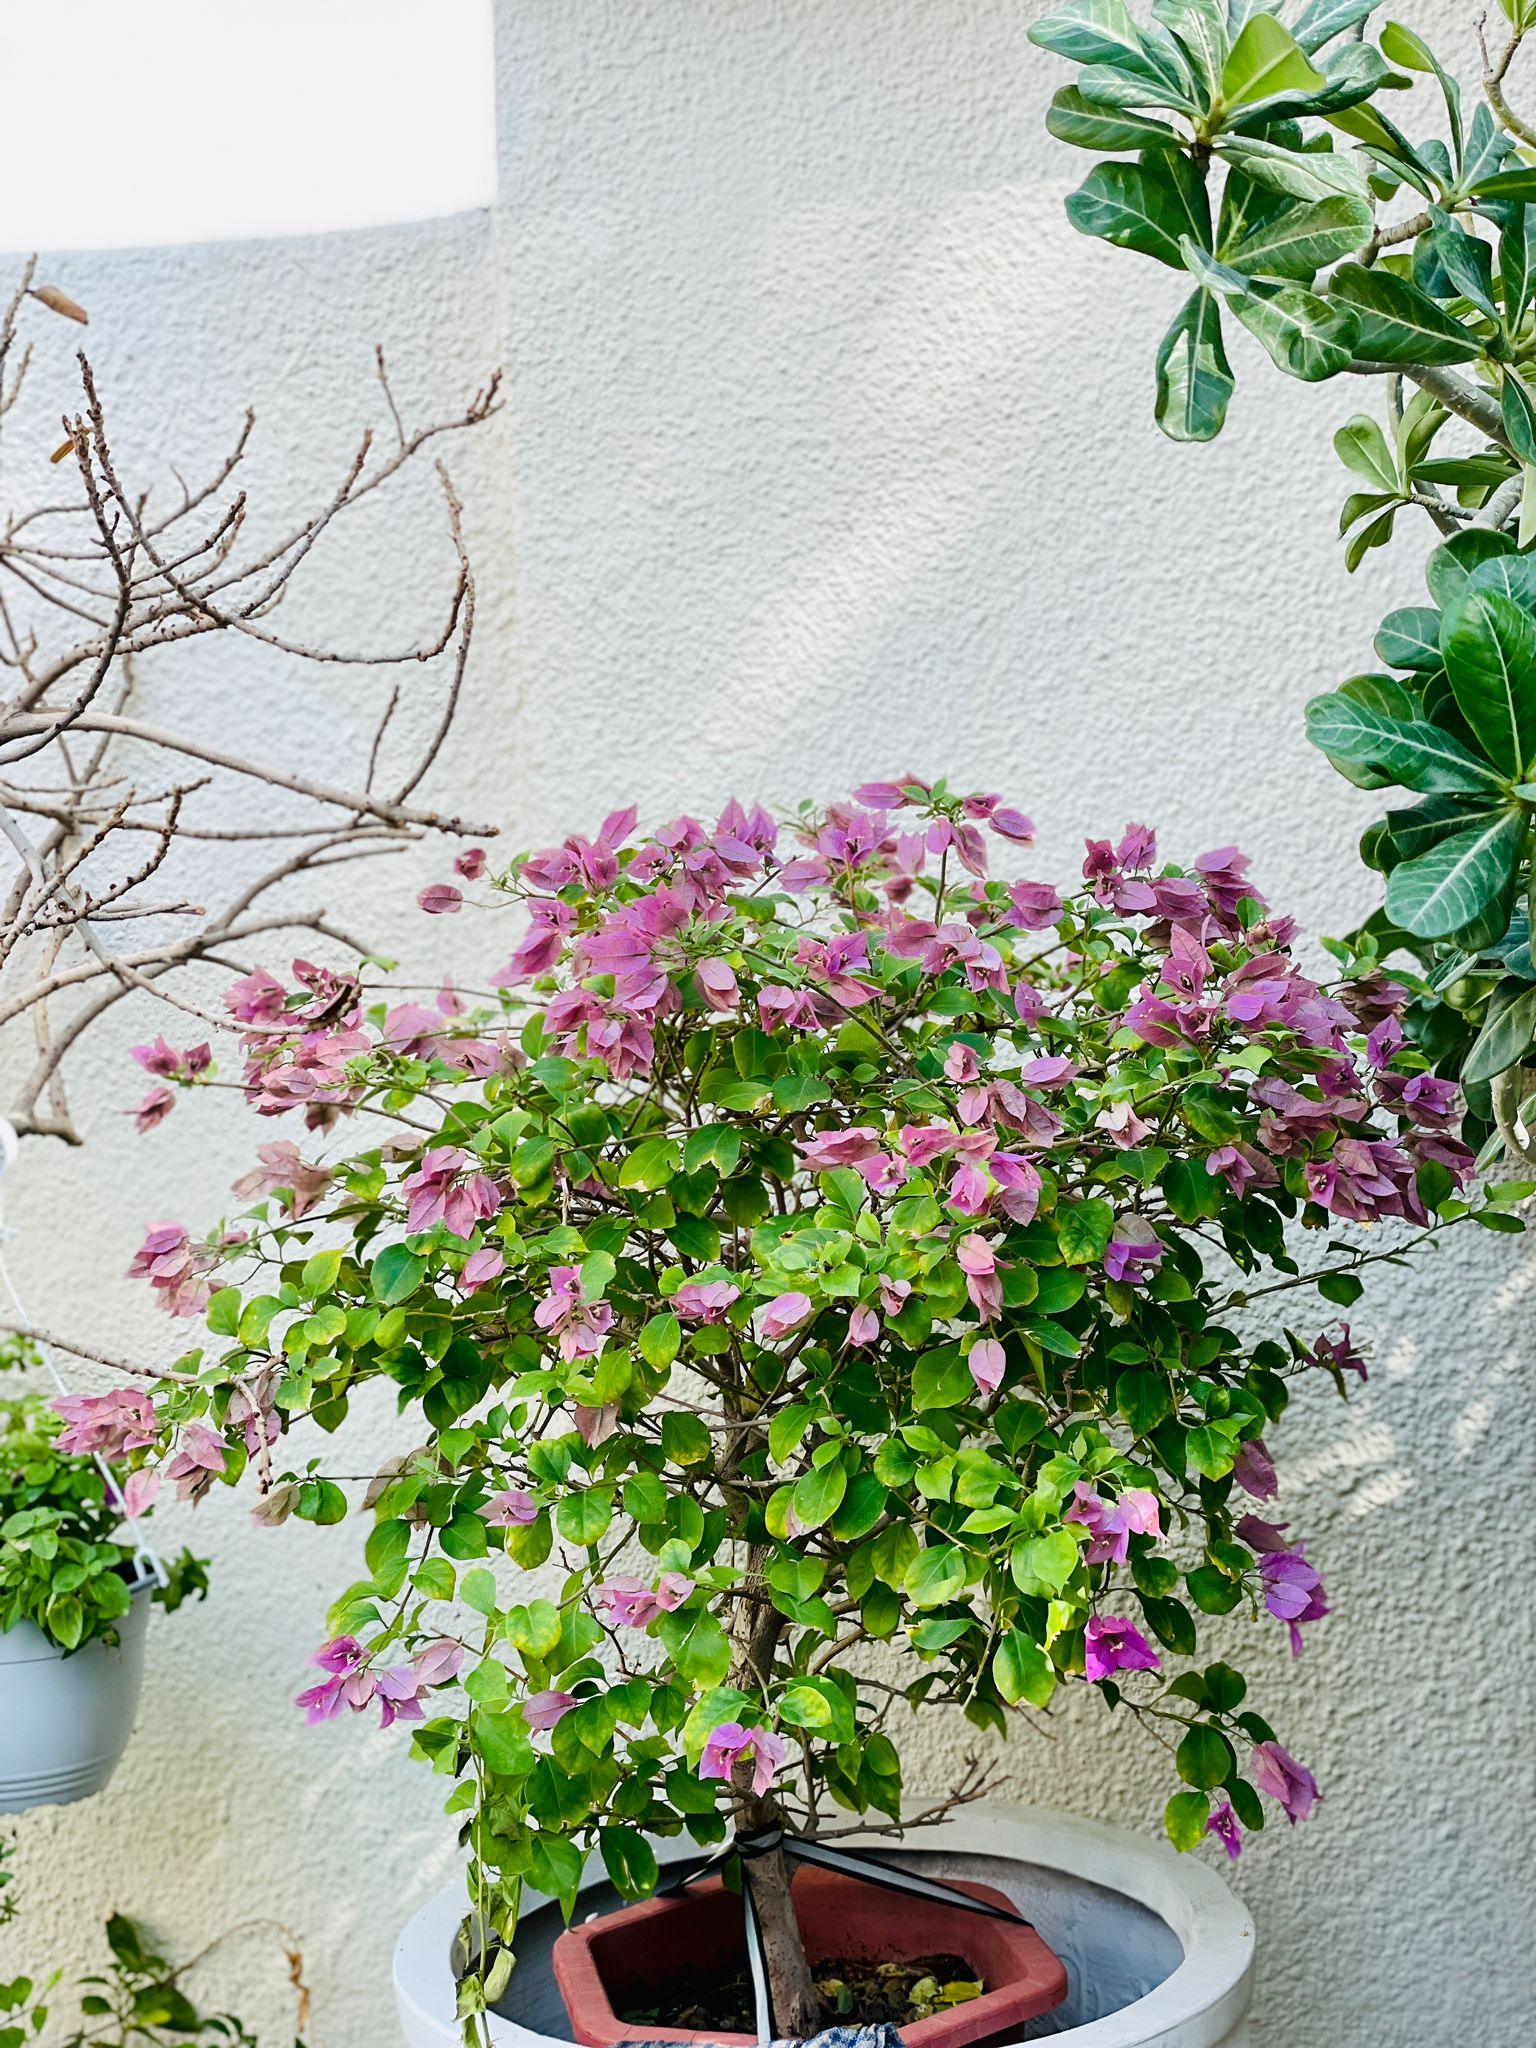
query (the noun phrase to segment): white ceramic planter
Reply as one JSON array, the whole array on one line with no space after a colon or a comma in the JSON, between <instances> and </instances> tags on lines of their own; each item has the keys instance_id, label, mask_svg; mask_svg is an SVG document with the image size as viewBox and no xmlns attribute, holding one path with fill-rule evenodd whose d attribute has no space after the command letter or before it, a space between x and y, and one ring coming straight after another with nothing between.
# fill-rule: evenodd
<instances>
[{"instance_id":1,"label":"white ceramic planter","mask_svg":"<svg viewBox=\"0 0 1536 2048\"><path fill-rule=\"evenodd\" d=\"M147 1576L135 1588L130 1611L117 1626L120 1643L111 1647L97 1639L68 1657L31 1624L23 1622L0 1634L0 1813L16 1813L37 1805L70 1803L100 1791L110 1779L133 1730L141 1684L151 1582Z\"/></svg>"},{"instance_id":2,"label":"white ceramic planter","mask_svg":"<svg viewBox=\"0 0 1536 2048\"><path fill-rule=\"evenodd\" d=\"M1125 1830L1043 1809L987 1804L915 1832L899 1854L933 1876L971 1876L996 1885L1010 1896L1067 1964L1072 1989L1065 2007L1021 2033L1021 2041L1062 2040L1077 2048L1248 2048L1255 1944L1254 1922L1211 1867ZM409 2048L459 2048L451 1954L467 1905L457 1884L432 1899L408 1924L397 1946L393 1968L397 2007ZM568 2048L561 2005L548 1968L548 1948L562 1925L558 1907L532 1892L525 1899L512 1984L489 2028L493 2048ZM592 1911L617 1903L596 1867L588 1873ZM684 1840L655 1845L662 1866L698 1853ZM882 1854L893 1854L890 1843L870 1838Z\"/></svg>"}]
</instances>

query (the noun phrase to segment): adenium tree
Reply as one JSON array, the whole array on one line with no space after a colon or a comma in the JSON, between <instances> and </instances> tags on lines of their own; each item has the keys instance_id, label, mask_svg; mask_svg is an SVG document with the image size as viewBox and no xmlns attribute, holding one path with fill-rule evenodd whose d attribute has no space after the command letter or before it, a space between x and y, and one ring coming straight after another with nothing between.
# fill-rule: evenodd
<instances>
[{"instance_id":1,"label":"adenium tree","mask_svg":"<svg viewBox=\"0 0 1536 2048\"><path fill-rule=\"evenodd\" d=\"M212 1332L156 1389L159 1444L122 1443L135 1463L191 1456L210 1481L257 1469L260 1520L370 1518L362 1576L338 1596L303 1705L315 1722L375 1709L453 1784L483 1948L460 1989L468 2023L505 1987L524 1885L573 1903L591 1851L630 1897L656 1883L652 1836L722 1842L730 1826L823 1829L831 1808L897 1825L910 1710L950 1705L987 1732L1082 1686L1169 1751L1168 1833L1184 1849L1212 1835L1233 1857L1272 1804L1293 1824L1311 1813L1318 1787L1247 1699L1227 1615L1253 1615L1299 1648L1328 1605L1302 1532L1277 1519L1269 1438L1296 1378L1325 1374L1343 1393L1367 1368L1344 1322L1366 1266L1465 1218L1511 1228L1508 1188L1474 1197L1453 1094L1400 1028L1415 987L1370 972L1326 988L1307 976L1237 851L1168 866L1144 827L1089 846L1078 885L990 877L989 848L1017 867L1032 827L999 799L906 779L781 823L732 801L711 828L687 816L640 837L632 810L492 877L467 856L470 885L527 920L492 993L418 1003L310 968L247 977L230 1001L253 1026L243 1086L258 1117L300 1116L327 1156L272 1140L239 1190L252 1206L203 1237L158 1225L134 1265L167 1310ZM817 2011L778 1856L752 1863L780 2032L813 2031ZM356 1499L338 1432L371 1381L395 1394L406 1446ZM1289 1226L1327 1236L1304 1271ZM425 905L462 911L465 892L445 881ZM1389 1241L1368 1250L1349 1226L1380 1222Z\"/></svg>"},{"instance_id":2,"label":"adenium tree","mask_svg":"<svg viewBox=\"0 0 1536 2048\"><path fill-rule=\"evenodd\" d=\"M1356 414L1336 432L1335 447L1356 485L1341 512L1348 569L1391 540L1400 514L1423 512L1444 537L1427 564L1430 605L1391 612L1374 640L1379 666L1308 707L1309 735L1352 782L1416 793L1365 833L1362 855L1388 878L1384 906L1355 937L1363 963L1399 952L1418 961L1426 985L1404 1021L1439 1073L1461 1077L1474 1146L1495 1138L1529 1166L1536 1152L1522 1109L1536 1084L1536 972L1531 955L1532 827L1536 812L1536 574L1527 551L1536 533L1536 127L1512 106L1507 81L1536 16L1533 0L1501 0L1509 28L1494 52L1477 20L1482 90L1470 111L1451 69L1414 30L1390 21L1370 40L1371 0L1310 0L1289 23L1242 0L1153 0L1151 21L1136 21L1121 0L1075 0L1033 25L1032 40L1083 68L1054 98L1047 125L1060 140L1109 155L1066 201L1074 226L1166 265L1184 298L1156 352L1156 419L1173 439L1206 441L1221 430L1235 385L1222 337L1224 314L1246 327L1283 372L1311 382L1346 374L1381 380L1384 417Z\"/></svg>"}]
</instances>

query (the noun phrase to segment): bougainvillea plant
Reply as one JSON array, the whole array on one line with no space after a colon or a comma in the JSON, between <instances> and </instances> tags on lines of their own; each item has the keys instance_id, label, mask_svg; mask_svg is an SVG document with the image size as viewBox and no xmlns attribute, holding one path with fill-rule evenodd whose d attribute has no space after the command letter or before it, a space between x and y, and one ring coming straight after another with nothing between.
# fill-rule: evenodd
<instances>
[{"instance_id":1,"label":"bougainvillea plant","mask_svg":"<svg viewBox=\"0 0 1536 2048\"><path fill-rule=\"evenodd\" d=\"M135 1549L124 1523L123 1507L135 1512L154 1475L131 1476L123 1465L114 1472L111 1492L104 1474L85 1452L109 1442L115 1456L158 1443L161 1427L147 1392L126 1391L67 1399L51 1406L38 1392L0 1393L0 1633L30 1621L66 1653L100 1637L110 1639L129 1610L134 1580L140 1575ZM204 1562L184 1551L166 1566L166 1584L155 1583L151 1597L170 1612L192 1593L203 1595L207 1584ZM0 1357L0 1366L30 1363L30 1346L13 1342Z\"/></svg>"},{"instance_id":2,"label":"bougainvillea plant","mask_svg":"<svg viewBox=\"0 0 1536 2048\"><path fill-rule=\"evenodd\" d=\"M1083 68L1054 98L1047 124L1058 139L1107 155L1066 202L1077 228L1158 261L1177 275L1177 310L1156 354L1156 417L1173 439L1207 440L1221 430L1234 386L1222 339L1224 313L1248 328L1282 371L1313 382L1346 373L1383 380L1384 419L1356 413L1334 437L1353 482L1340 519L1349 569L1392 539L1400 513L1424 513L1444 537L1427 564L1431 606L1392 611L1374 640L1378 665L1308 707L1309 735L1352 782L1414 793L1365 834L1362 855L1388 878L1384 907L1356 937L1362 956L1415 958L1426 982L1404 1025L1441 1074L1461 1077L1474 1147L1495 1134L1514 1157L1536 1163L1522 1108L1536 1086L1536 972L1531 953L1532 831L1536 813L1536 578L1527 553L1536 529L1536 127L1511 105L1507 80L1536 15L1534 0L1502 0L1509 33L1491 52L1478 21L1482 95L1469 114L1453 72L1416 32L1390 21L1369 41L1370 0L1310 0L1289 26L1240 0L1157 0L1142 23L1118 0L1076 0L1033 25L1032 40Z\"/></svg>"},{"instance_id":3,"label":"bougainvillea plant","mask_svg":"<svg viewBox=\"0 0 1536 2048\"><path fill-rule=\"evenodd\" d=\"M260 1118L301 1117L331 1156L272 1140L238 1191L254 1205L204 1238L160 1224L134 1264L168 1311L212 1331L156 1392L161 1445L122 1448L226 1481L255 1466L262 1521L370 1516L362 1576L338 1598L302 1706L317 1723L374 1709L452 1782L485 1946L460 1987L467 2022L502 1993L524 1886L573 1904L590 1852L630 1897L655 1885L654 1836L721 1842L731 1824L816 1830L832 1806L895 1824L908 1710L953 1706L984 1732L1083 1686L1169 1751L1168 1832L1185 1849L1211 1835L1233 1856L1269 1812L1306 1819L1318 1787L1248 1697L1228 1616L1251 1615L1300 1646L1327 1609L1320 1566L1273 1508L1279 1483L1268 1443L1296 1378L1324 1374L1344 1392L1367 1368L1343 1321L1366 1265L1465 1219L1511 1229L1510 1188L1474 1195L1452 1089L1403 1038L1410 988L1373 973L1327 989L1308 977L1234 849L1170 867L1143 827L1089 846L1080 885L989 877L989 847L1017 867L1032 827L998 799L902 780L781 824L732 802L712 828L685 817L641 838L632 811L483 880L482 894L527 920L493 996L393 1002L299 962L294 985L257 971L231 994L248 1036L244 1089ZM816 2012L779 1857L752 1863L780 2032L811 2032ZM374 1381L398 1400L404 1449L357 1499L339 1442L350 1404ZM439 883L423 907L459 911L464 892ZM1303 1265L1290 1225L1322 1240Z\"/></svg>"}]
</instances>

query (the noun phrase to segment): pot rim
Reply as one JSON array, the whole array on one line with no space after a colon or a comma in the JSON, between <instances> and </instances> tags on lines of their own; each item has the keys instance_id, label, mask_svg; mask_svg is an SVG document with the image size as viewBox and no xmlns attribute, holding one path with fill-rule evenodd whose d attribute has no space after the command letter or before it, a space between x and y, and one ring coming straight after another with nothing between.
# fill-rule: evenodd
<instances>
[{"instance_id":1,"label":"pot rim","mask_svg":"<svg viewBox=\"0 0 1536 2048\"><path fill-rule=\"evenodd\" d=\"M1057 1809L987 1801L914 1833L903 1847L964 1850L1069 1873L1141 1904L1165 1922L1183 1947L1183 1959L1162 1983L1129 2006L1059 2036L1075 2048L1215 2048L1244 2015L1251 2000L1256 1931L1250 1914L1214 1869L1153 1839ZM465 1914L465 1897L456 1882L427 1903L407 1924L395 1949L393 1978L400 2015L448 2043L458 2041L449 1950ZM573 2048L566 2037L541 2034L491 2014L490 2039L497 2048ZM663 1867L698 1854L690 1840L656 1841L657 1860ZM548 1902L548 1895L530 1891L524 1895L525 1912ZM890 1849L889 1838L870 1836L869 1845ZM595 1856L587 1869L601 1877L601 1863Z\"/></svg>"}]
</instances>

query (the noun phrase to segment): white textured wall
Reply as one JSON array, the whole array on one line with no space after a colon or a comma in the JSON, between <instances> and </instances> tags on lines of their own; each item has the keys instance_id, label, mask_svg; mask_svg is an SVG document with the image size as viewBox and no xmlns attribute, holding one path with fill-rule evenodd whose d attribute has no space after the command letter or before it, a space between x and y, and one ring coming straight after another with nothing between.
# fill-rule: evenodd
<instances>
[{"instance_id":1,"label":"white textured wall","mask_svg":"<svg viewBox=\"0 0 1536 2048\"><path fill-rule=\"evenodd\" d=\"M1301 740L1303 700L1365 662L1378 613L1415 593L1416 542L1347 580L1331 530L1346 482L1327 440L1368 389L1289 385L1238 334L1233 424L1212 450L1175 449L1150 421L1151 356L1179 290L1158 267L1074 236L1059 203L1091 159L1046 140L1040 119L1060 69L1024 40L1032 7L977 0L507 0L498 23L504 171L497 218L332 241L68 261L58 277L93 307L93 341L140 434L211 443L237 398L258 393L285 435L273 489L313 491L355 406L357 368L380 337L419 391L445 401L494 354L509 368L510 412L463 466L488 590L465 741L441 782L527 838L587 824L630 795L653 815L736 791L781 802L908 766L1007 791L1042 827L1038 873L1071 872L1084 835L1149 818L1181 855L1235 839L1256 856L1260 882L1315 930L1344 928L1372 899L1352 846L1370 810ZM1306 1400L1279 1433L1287 1513L1325 1569L1336 1612L1294 1669L1277 1641L1255 1666L1263 1703L1329 1795L1310 1827L1253 1846L1239 1879L1261 1923L1263 2048L1514 2048L1528 2040L1536 1976L1530 1945L1530 1264L1504 1240L1455 1241L1434 1266L1379 1284L1358 1320L1377 1347L1370 1386L1348 1408ZM186 1943L248 1913L278 1910L306 1936L322 2041L357 2048L392 2038L386 1964L394 1929L452 1862L431 1784L386 1736L302 1729L287 1703L348 1539L334 1531L259 1537L221 1500L200 1517L223 1570L207 1608L156 1628L145 1725L116 1786L98 1803L25 1823L26 1943L68 1952L99 1905L137 1905ZM104 1113L132 1094L120 1054L106 1047L88 1079L104 1107L86 1157L28 1152L26 1273L38 1309L120 1344L158 1333L117 1278L147 1217L213 1208L241 1158L234 1121L178 1115L145 1142ZM1164 1764L1093 1712L1011 1751L1021 1793L1151 1827L1167 1789ZM415 534L381 525L316 603L334 625L372 624ZM469 921L421 936L403 872L371 880L373 924L403 944L500 953ZM233 708L236 670L210 656L197 680ZM1412 8L1412 21L1467 41L1460 10ZM229 1981L257 1987L254 1947Z\"/></svg>"}]
</instances>

